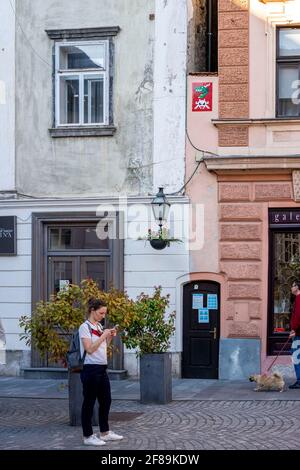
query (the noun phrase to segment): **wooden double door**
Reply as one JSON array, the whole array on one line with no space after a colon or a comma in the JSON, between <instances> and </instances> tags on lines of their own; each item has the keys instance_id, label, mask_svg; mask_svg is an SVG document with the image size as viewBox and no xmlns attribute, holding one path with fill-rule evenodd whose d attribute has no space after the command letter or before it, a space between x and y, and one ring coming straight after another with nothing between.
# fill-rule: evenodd
<instances>
[{"instance_id":1,"label":"wooden double door","mask_svg":"<svg viewBox=\"0 0 300 470\"><path fill-rule=\"evenodd\" d=\"M74 256L48 256L47 265L47 298L50 299L51 294L56 294L67 285L72 284L79 284L84 279L90 278L97 282L98 285L101 290L106 290L109 285L109 278L110 274L109 269L109 265L110 257L76 255ZM33 366L36 367L62 367L62 364L53 362L47 357L41 358L39 354L35 351ZM69 334L66 339L70 339Z\"/></svg>"},{"instance_id":2,"label":"wooden double door","mask_svg":"<svg viewBox=\"0 0 300 470\"><path fill-rule=\"evenodd\" d=\"M109 258L98 256L49 256L48 259L47 294L49 299L51 294L57 293L67 285L70 284L79 284L84 279L90 278L96 281L101 290L105 290L108 288L109 278Z\"/></svg>"},{"instance_id":3,"label":"wooden double door","mask_svg":"<svg viewBox=\"0 0 300 470\"><path fill-rule=\"evenodd\" d=\"M119 212L109 213L104 211L100 214L93 212L50 212L32 214L32 315L39 300L49 300L50 296L65 288L69 283L78 284L84 279L90 278L96 281L101 290L107 290L112 286L120 290L124 289L124 240L117 236L119 232ZM118 370L123 369L123 349L121 341L118 336L115 340L116 349L109 361L110 368ZM42 358L34 346L32 346L31 367L58 367L62 365L52 363L48 358Z\"/></svg>"}]
</instances>

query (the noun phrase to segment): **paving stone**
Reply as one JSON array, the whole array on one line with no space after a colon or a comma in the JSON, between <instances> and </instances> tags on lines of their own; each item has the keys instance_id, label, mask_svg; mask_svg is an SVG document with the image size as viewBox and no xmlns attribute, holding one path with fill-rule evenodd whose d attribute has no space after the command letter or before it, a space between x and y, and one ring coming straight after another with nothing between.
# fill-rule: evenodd
<instances>
[{"instance_id":1,"label":"paving stone","mask_svg":"<svg viewBox=\"0 0 300 470\"><path fill-rule=\"evenodd\" d=\"M300 436L300 401L284 400L212 401L174 401L167 405L143 405L136 401L114 400L111 412L111 428L124 435L124 441L106 444L105 449L126 450L164 450L239 449L298 449ZM0 398L0 449L16 450L21 449L90 449L82 445L81 428L68 426L68 399Z\"/></svg>"}]
</instances>

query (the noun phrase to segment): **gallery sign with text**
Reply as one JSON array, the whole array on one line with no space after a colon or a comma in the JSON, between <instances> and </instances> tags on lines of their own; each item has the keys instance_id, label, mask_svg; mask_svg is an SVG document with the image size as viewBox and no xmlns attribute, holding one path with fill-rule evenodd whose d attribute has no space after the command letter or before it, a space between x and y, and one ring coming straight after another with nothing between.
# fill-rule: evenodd
<instances>
[{"instance_id":1,"label":"gallery sign with text","mask_svg":"<svg viewBox=\"0 0 300 470\"><path fill-rule=\"evenodd\" d=\"M16 216L1 216L0 219L0 256L12 256L17 255L17 225Z\"/></svg>"},{"instance_id":2,"label":"gallery sign with text","mask_svg":"<svg viewBox=\"0 0 300 470\"><path fill-rule=\"evenodd\" d=\"M270 226L287 225L293 225L297 226L298 224L300 227L300 210L295 209L291 210L287 209L281 210L283 209L275 210L273 209L269 211L269 222Z\"/></svg>"}]
</instances>

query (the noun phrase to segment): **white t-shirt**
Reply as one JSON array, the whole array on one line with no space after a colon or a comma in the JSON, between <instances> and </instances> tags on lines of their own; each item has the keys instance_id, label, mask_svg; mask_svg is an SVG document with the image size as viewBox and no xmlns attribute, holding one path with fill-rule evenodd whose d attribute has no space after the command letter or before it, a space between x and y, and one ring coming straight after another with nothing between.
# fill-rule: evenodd
<instances>
[{"instance_id":1,"label":"white t-shirt","mask_svg":"<svg viewBox=\"0 0 300 470\"><path fill-rule=\"evenodd\" d=\"M99 322L97 326L88 321L86 321L81 325L79 329L80 341L80 346L81 358L84 352L84 348L82 340L84 338L91 339L93 343L98 340L103 332L102 327ZM100 345L96 351L92 354L86 353L84 364L103 365L107 365L107 342L105 339ZM89 329L88 323L92 330L92 335Z\"/></svg>"}]
</instances>

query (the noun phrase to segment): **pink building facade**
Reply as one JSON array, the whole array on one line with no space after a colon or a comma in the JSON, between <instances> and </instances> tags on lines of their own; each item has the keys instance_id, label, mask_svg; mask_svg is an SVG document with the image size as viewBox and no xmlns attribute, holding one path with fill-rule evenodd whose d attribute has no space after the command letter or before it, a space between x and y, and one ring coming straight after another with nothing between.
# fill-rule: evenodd
<instances>
[{"instance_id":1,"label":"pink building facade","mask_svg":"<svg viewBox=\"0 0 300 470\"><path fill-rule=\"evenodd\" d=\"M186 188L192 204L203 206L204 218L204 241L202 248L194 249L190 246L190 273L183 288L183 338L183 376L189 377L241 379L254 372L266 370L287 339L292 301L290 294L290 283L300 276L300 108L298 99L300 82L300 1L236 0L218 0L218 73L192 72L188 78L188 95L186 161L186 174L188 178L198 164L198 171ZM292 372L290 355L285 354L276 363L287 372Z\"/></svg>"}]
</instances>

